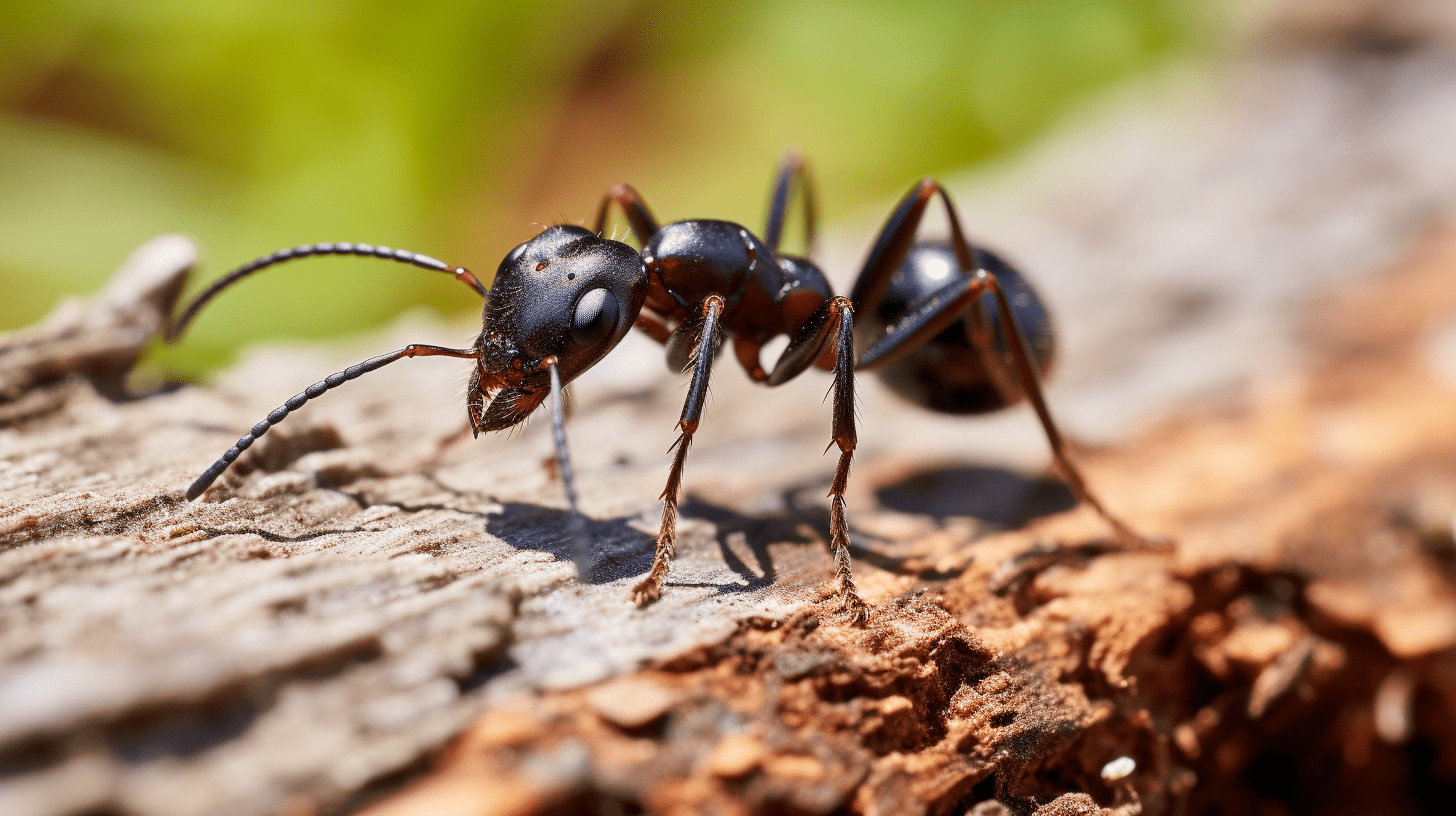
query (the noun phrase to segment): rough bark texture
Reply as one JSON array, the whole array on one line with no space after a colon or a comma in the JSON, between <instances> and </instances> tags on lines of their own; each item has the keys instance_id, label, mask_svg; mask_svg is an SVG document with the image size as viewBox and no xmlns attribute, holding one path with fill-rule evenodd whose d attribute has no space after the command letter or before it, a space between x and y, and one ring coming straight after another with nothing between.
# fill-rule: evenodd
<instances>
[{"instance_id":1,"label":"rough bark texture","mask_svg":"<svg viewBox=\"0 0 1456 816\"><path fill-rule=\"evenodd\" d=\"M647 565L681 388L639 337L578 383L570 436L595 553L578 578L569 516L548 467L548 428L470 442L459 401L460 361L405 360L330 393L272 430L199 502L182 501L184 486L253 423L303 386L362 358L413 342L455 343L474 329L413 320L345 349L260 349L210 385L127 395L125 378L170 309L192 258L186 241L166 238L143 249L105 291L0 344L0 814L472 813L944 813L1249 812L1263 805L1301 812L1415 812L1449 799L1456 774L1456 424L1456 241L1439 228L1456 208L1456 64L1440 26L1401 30L1399 15L1344 28L1285 20L1228 76L1178 79L1175 110L1165 88L1132 95L1020 166L960 185L963 210L975 230L1021 263L1052 304L1066 352L1050 404L1078 438L1118 442L1081 456L1100 495L1141 530L1171 538L1173 554L1117 553L1100 522L1054 481L1012 474L1045 462L1040 433L1025 413L983 421L929 416L868 385L861 389L861 443L849 498L857 580L875 615L867 628L850 627L834 607L826 550L829 419L822 376L763 390L725 364L689 462L679 550L660 603L639 611L625 597ZM872 223L828 252L842 290Z\"/></svg>"},{"instance_id":2,"label":"rough bark texture","mask_svg":"<svg viewBox=\"0 0 1456 816\"><path fill-rule=\"evenodd\" d=\"M1081 510L976 541L954 528L915 538L919 552L892 560L878 542L859 565L877 614L866 630L848 626L829 601L810 604L787 618L759 616L743 620L731 636L600 684L540 694L493 708L437 759L435 773L370 812L375 814L564 812L863 813L958 813L991 798L1019 812L1248 813L1271 807L1318 813L1433 813L1449 803L1456 777L1456 429L1451 422L1456 380L1432 370L1428 327L1447 325L1445 367L1456 363L1456 239L1439 237L1397 271L1334 297L1315 311L1308 333L1322 348L1299 379L1238 408L1195 411L1161 424L1125 447L1091 457L1094 478L1149 530L1177 530L1177 555L1114 553L1094 516ZM1124 755L1136 763L1132 775L1110 782L1107 764ZM1378 320L1366 316L1376 296L1389 306Z\"/></svg>"}]
</instances>

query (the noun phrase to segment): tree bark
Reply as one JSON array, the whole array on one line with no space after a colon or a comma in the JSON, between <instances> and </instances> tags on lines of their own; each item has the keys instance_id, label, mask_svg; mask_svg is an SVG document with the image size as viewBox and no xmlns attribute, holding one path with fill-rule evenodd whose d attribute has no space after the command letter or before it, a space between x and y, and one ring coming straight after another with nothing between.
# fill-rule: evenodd
<instances>
[{"instance_id":1,"label":"tree bark","mask_svg":"<svg viewBox=\"0 0 1456 816\"><path fill-rule=\"evenodd\" d=\"M1125 552L1059 482L1030 475L1045 463L1044 441L1026 412L982 421L926 415L867 383L860 391L860 446L848 497L857 583L874 610L869 627L855 628L835 609L827 535L830 419L822 378L762 389L723 365L688 467L678 552L659 602L638 610L626 596L647 565L681 390L651 343L636 337L577 384L570 433L594 562L577 576L571 518L550 468L548 427L471 442L459 398L460 361L404 360L329 393L271 430L196 503L183 500L185 486L247 429L303 386L364 358L417 341L453 344L476 328L414 319L347 347L258 349L211 384L129 393L128 377L172 309L192 261L190 245L175 237L145 246L104 291L0 342L0 812L176 814L698 812L750 813L1247 812L1270 800L1330 811L1417 812L1456 778L1455 426L1449 420L1456 380L1456 242L1439 229L1456 205L1451 107L1456 59L1436 27L1399 49L1367 50L1357 33L1288 26L1224 75L1167 80L1070 129L1022 166L956 186L974 232L1017 261L1053 305L1066 351L1049 403L1076 438L1112 444L1079 454L1099 495L1143 533L1168 537L1174 552ZM840 244L827 252L842 291L856 251Z\"/></svg>"}]
</instances>

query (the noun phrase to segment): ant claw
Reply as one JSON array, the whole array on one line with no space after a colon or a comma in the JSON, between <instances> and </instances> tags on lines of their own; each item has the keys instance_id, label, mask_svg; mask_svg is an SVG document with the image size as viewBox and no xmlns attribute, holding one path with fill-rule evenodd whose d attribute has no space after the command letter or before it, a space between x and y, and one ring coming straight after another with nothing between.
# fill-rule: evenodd
<instances>
[{"instance_id":1,"label":"ant claw","mask_svg":"<svg viewBox=\"0 0 1456 816\"><path fill-rule=\"evenodd\" d=\"M649 578L637 584L631 591L630 596L633 602L640 608L658 599L660 595L660 588L657 581Z\"/></svg>"},{"instance_id":2,"label":"ant claw","mask_svg":"<svg viewBox=\"0 0 1456 816\"><path fill-rule=\"evenodd\" d=\"M1169 553L1174 552L1176 548L1174 540L1170 537L1153 535L1149 536L1138 534L1119 521L1109 516L1104 511L1103 515L1113 523L1115 545L1113 549L1124 552Z\"/></svg>"},{"instance_id":3,"label":"ant claw","mask_svg":"<svg viewBox=\"0 0 1456 816\"><path fill-rule=\"evenodd\" d=\"M848 615L853 626L860 627L866 625L870 616L870 608L858 595L852 588L847 590L842 589L837 593L839 598L839 611Z\"/></svg>"}]
</instances>

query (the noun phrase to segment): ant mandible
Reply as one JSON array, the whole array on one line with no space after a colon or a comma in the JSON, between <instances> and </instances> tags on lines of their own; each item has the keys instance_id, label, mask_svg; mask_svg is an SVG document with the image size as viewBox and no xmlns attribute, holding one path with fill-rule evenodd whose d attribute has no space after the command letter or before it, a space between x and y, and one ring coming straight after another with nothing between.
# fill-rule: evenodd
<instances>
[{"instance_id":1,"label":"ant mandible","mask_svg":"<svg viewBox=\"0 0 1456 816\"><path fill-rule=\"evenodd\" d=\"M185 495L194 500L254 441L304 403L332 388L404 357L444 356L475 360L467 392L467 410L473 434L514 427L553 395L553 429L563 482L574 512L576 501L563 427L561 389L612 351L634 325L665 346L669 367L691 374L665 489L660 527L650 572L630 592L640 606L657 598L674 551L677 508L687 453L702 416L714 358L730 336L735 356L754 381L777 387L814 365L833 373L832 442L840 452L830 492L830 541L840 602L856 624L869 616L852 579L844 495L857 438L853 412L855 370L875 370L900 395L929 409L956 414L979 414L1029 400L1049 441L1055 464L1076 495L1100 514L1124 544L1142 547L1145 542L1103 507L1074 465L1043 398L1039 381L1053 359L1054 339L1046 310L1030 285L1001 258L967 241L950 195L929 177L911 187L881 228L849 296L835 296L823 273L807 258L778 252L787 214L796 187L802 194L805 238L811 255L816 231L813 193L803 158L790 154L776 171L763 238L735 223L702 218L660 225L632 186L620 183L604 196L592 231L575 225L553 226L514 248L501 262L489 291L468 271L416 253L364 244L308 244L264 256L227 274L198 295L170 325L166 338L175 340L210 298L255 271L297 258L331 254L382 257L453 275L485 298L482 330L471 347L462 349L417 344L361 362L304 389L266 417L191 484ZM951 225L949 241L914 241L926 208L938 195ZM620 208L643 250L601 236L613 203ZM791 338L770 371L760 364L761 347L780 334Z\"/></svg>"}]
</instances>

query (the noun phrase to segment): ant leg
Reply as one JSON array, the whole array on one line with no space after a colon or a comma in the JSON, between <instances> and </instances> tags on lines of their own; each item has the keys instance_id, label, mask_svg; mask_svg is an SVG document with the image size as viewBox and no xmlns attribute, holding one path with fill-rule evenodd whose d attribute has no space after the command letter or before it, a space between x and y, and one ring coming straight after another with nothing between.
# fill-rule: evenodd
<instances>
[{"instance_id":1,"label":"ant leg","mask_svg":"<svg viewBox=\"0 0 1456 816\"><path fill-rule=\"evenodd\" d=\"M877 368L894 362L963 317L968 310L980 311L980 298L989 291L994 296L1002 325L1007 327L1012 371L1006 371L1008 361L996 353L989 328L984 328L984 314L978 315L980 327L972 332L973 343L994 384L1009 404L1025 395L1035 411L1050 445L1056 466L1080 500L1093 508L1109 525L1124 544L1141 547L1149 544L1108 511L1087 485L1086 481L1068 455L1066 444L1046 404L1025 338L1011 310L1009 302L994 275L982 269L969 276L956 279L909 309L906 315L862 356L859 367L863 369Z\"/></svg>"},{"instance_id":2,"label":"ant leg","mask_svg":"<svg viewBox=\"0 0 1456 816\"><path fill-rule=\"evenodd\" d=\"M577 495L574 484L574 475L570 461L565 432L565 407L564 390L561 383L556 362L552 359L546 366L549 372L552 402L552 422L553 438L558 468L563 482L565 493L572 513L578 513Z\"/></svg>"},{"instance_id":3,"label":"ant leg","mask_svg":"<svg viewBox=\"0 0 1456 816\"><path fill-rule=\"evenodd\" d=\"M1123 545L1139 549L1163 546L1145 539L1108 511L1088 486L1080 471L1068 456L1066 445L1047 407L1027 342L1011 308L1009 301L994 275L985 270L977 270L975 278L993 293L1001 321L1010 339L1011 358L1021 389L1031 403L1039 419L1052 451L1054 462L1080 500L1090 506L1107 522ZM999 370L1004 363L991 347L990 334L987 330L973 332L973 340L984 359L994 360L992 365ZM1004 378L993 377L993 383Z\"/></svg>"},{"instance_id":4,"label":"ant leg","mask_svg":"<svg viewBox=\"0 0 1456 816\"><path fill-rule=\"evenodd\" d=\"M909 308L904 316L866 349L858 364L863 369L882 367L902 358L958 320L969 320L972 341L991 380L1008 405L1025 396L1033 406L1051 448L1054 462L1077 496L1101 515L1124 545L1145 547L1151 544L1110 513L1096 497L1068 455L1067 447L1045 403L1038 375L1022 331L994 274L978 268L953 203L945 189L928 177L912 187L886 221L850 294L856 309L877 307L888 289L890 278L903 262L912 244L927 205L938 194L945 208L951 231L951 244L961 271L974 273L957 278ZM1007 371L1008 361L995 352L991 329L978 301L988 291L992 293L1009 341L1011 371Z\"/></svg>"},{"instance_id":5,"label":"ant leg","mask_svg":"<svg viewBox=\"0 0 1456 816\"><path fill-rule=\"evenodd\" d=\"M891 278L900 268L913 244L926 208L932 198L939 193L946 211L952 235L952 246L961 273L977 272L973 253L960 225L959 217L947 192L934 179L924 178L911 188L892 212L881 229L849 296L856 310L873 309L879 305L888 290ZM985 291L985 286L975 275L963 274L911 306L899 320L865 349L857 366L863 370L883 367L900 359L962 317Z\"/></svg>"},{"instance_id":6,"label":"ant leg","mask_svg":"<svg viewBox=\"0 0 1456 816\"><path fill-rule=\"evenodd\" d=\"M487 294L486 288L465 267L454 267L434 258L405 250L360 243L320 243L283 249L258 258L234 270L215 282L195 297L165 329L164 338L170 342L179 338L196 314L216 295L239 280L265 268L300 258L325 255L347 255L378 258L410 264L424 269L448 273L472 288L483 297Z\"/></svg>"},{"instance_id":7,"label":"ant leg","mask_svg":"<svg viewBox=\"0 0 1456 816\"><path fill-rule=\"evenodd\" d=\"M762 344L758 338L750 334L734 334L733 341L735 357L753 382L766 382L769 375L762 367L760 359Z\"/></svg>"},{"instance_id":8,"label":"ant leg","mask_svg":"<svg viewBox=\"0 0 1456 816\"><path fill-rule=\"evenodd\" d=\"M891 278L899 269L911 247L929 201L939 192L949 218L953 238L952 243L960 269L967 271L975 269L974 257L964 236L952 201L942 187L932 179L926 177L911 188L892 212L878 235L850 293L850 298L857 311L878 307L888 290Z\"/></svg>"},{"instance_id":9,"label":"ant leg","mask_svg":"<svg viewBox=\"0 0 1456 816\"><path fill-rule=\"evenodd\" d=\"M842 607L848 611L855 625L861 625L868 620L868 608L858 595L852 578L849 548L850 543L844 494L846 490L853 451L858 443L854 419L854 389L853 308L848 299L840 297L834 300L838 318L834 372L834 393L832 435L841 452L829 496L831 500L831 550L836 563L836 573Z\"/></svg>"},{"instance_id":10,"label":"ant leg","mask_svg":"<svg viewBox=\"0 0 1456 816\"><path fill-rule=\"evenodd\" d=\"M816 242L817 220L814 191L804 158L800 153L792 152L784 157L776 171L763 240L774 252L778 252L789 203L796 181L803 192L805 243L805 256L813 256Z\"/></svg>"},{"instance_id":11,"label":"ant leg","mask_svg":"<svg viewBox=\"0 0 1456 816\"><path fill-rule=\"evenodd\" d=\"M615 203L621 208L640 244L644 246L660 230L660 226L639 193L629 184L619 183L607 191L600 204L593 229L600 236L605 228L611 204ZM636 319L634 324L660 344L665 344L672 331L661 318L642 313Z\"/></svg>"},{"instance_id":12,"label":"ant leg","mask_svg":"<svg viewBox=\"0 0 1456 816\"><path fill-rule=\"evenodd\" d=\"M309 400L365 373L371 372L404 357L442 356L477 359L479 352L474 349L453 349L431 345L413 344L394 352L374 357L331 375L292 397L255 426L189 486L185 495L189 501L197 498L256 440Z\"/></svg>"},{"instance_id":13,"label":"ant leg","mask_svg":"<svg viewBox=\"0 0 1456 816\"><path fill-rule=\"evenodd\" d=\"M619 183L606 192L600 204L593 231L600 235L605 227L610 205L614 202L621 208L632 230L637 236L639 243L645 244L660 228L641 196L633 187L625 183Z\"/></svg>"},{"instance_id":14,"label":"ant leg","mask_svg":"<svg viewBox=\"0 0 1456 816\"><path fill-rule=\"evenodd\" d=\"M869 370L884 367L898 361L954 323L963 319L968 310L979 309L979 298L988 290L982 275L989 277L989 273L977 269L975 274L953 278L950 282L910 306L895 324L886 328L884 334L866 348L859 360L858 369ZM978 333L974 338L983 363L990 364L980 342L981 338ZM1017 401L1011 398L1007 404ZM989 331L985 339L990 340Z\"/></svg>"},{"instance_id":15,"label":"ant leg","mask_svg":"<svg viewBox=\"0 0 1456 816\"><path fill-rule=\"evenodd\" d=\"M834 343L832 445L838 445L840 455L831 489L830 549L836 565L836 577L842 608L849 613L854 624L861 625L868 620L868 607L858 595L852 578L846 506L844 500L853 452L857 445L857 432L854 420L854 373L853 306L847 297L835 297L818 308L781 355L767 381L770 386L786 382L814 362L830 342Z\"/></svg>"},{"instance_id":16,"label":"ant leg","mask_svg":"<svg viewBox=\"0 0 1456 816\"><path fill-rule=\"evenodd\" d=\"M722 339L720 317L724 304L723 298L711 294L701 303L701 322L695 321L697 329L691 361L692 376L684 406L678 424L681 434L673 446L676 450L665 489L659 498L664 502L659 535L656 540L653 562L648 575L631 590L631 597L640 607L657 598L670 561L674 554L676 517L682 474L688 450L704 409L712 363ZM678 330L690 330L690 325L685 325Z\"/></svg>"},{"instance_id":17,"label":"ant leg","mask_svg":"<svg viewBox=\"0 0 1456 816\"><path fill-rule=\"evenodd\" d=\"M662 320L646 314L639 314L635 321L634 325L659 343L665 345L672 332Z\"/></svg>"},{"instance_id":18,"label":"ant leg","mask_svg":"<svg viewBox=\"0 0 1456 816\"><path fill-rule=\"evenodd\" d=\"M558 469L560 473L571 514L571 531L574 547L573 559L578 573L578 581L590 581L592 566L592 540L584 517L579 508L565 432L566 409L565 392L562 386L556 362L553 357L547 364L550 376L552 403L552 421L553 437Z\"/></svg>"}]
</instances>

